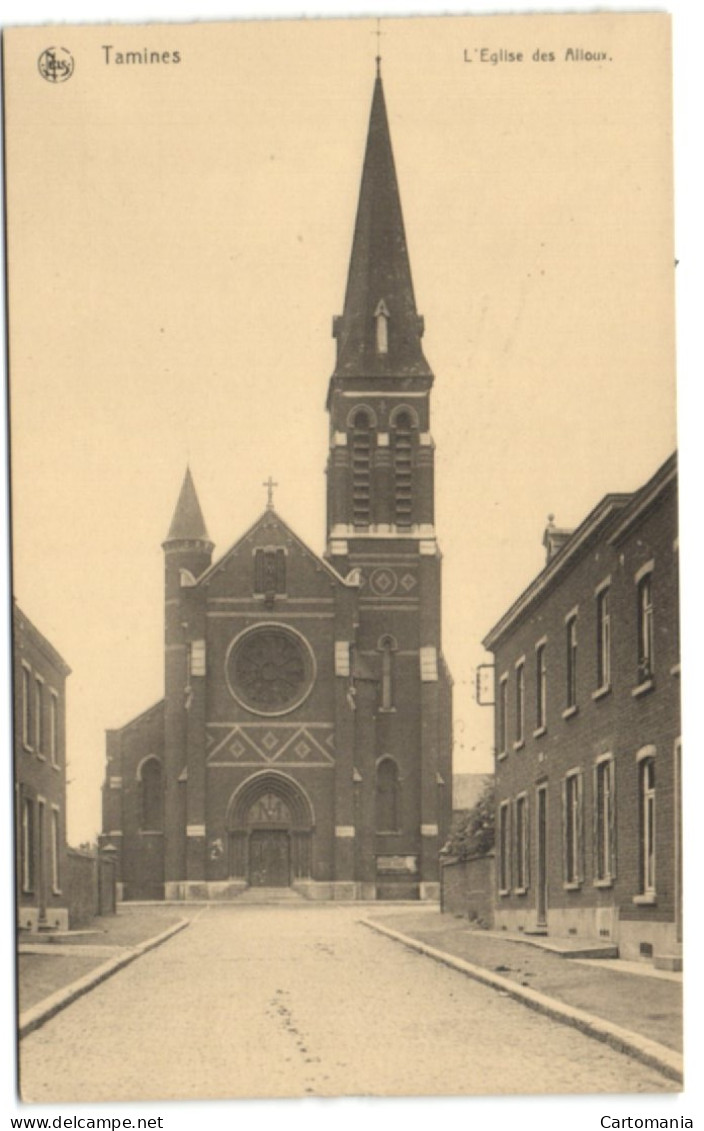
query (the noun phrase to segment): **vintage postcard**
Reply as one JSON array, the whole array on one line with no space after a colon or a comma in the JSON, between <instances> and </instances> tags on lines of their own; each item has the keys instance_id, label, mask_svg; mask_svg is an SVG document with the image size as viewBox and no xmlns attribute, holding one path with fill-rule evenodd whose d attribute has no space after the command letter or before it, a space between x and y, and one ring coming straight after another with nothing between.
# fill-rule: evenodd
<instances>
[{"instance_id":1,"label":"vintage postcard","mask_svg":"<svg viewBox=\"0 0 704 1131\"><path fill-rule=\"evenodd\" d=\"M33 26L3 33L12 531L15 875L17 908L20 1096L31 1104L320 1097L664 1094L682 1090L682 825L670 18L661 12Z\"/></svg>"}]
</instances>

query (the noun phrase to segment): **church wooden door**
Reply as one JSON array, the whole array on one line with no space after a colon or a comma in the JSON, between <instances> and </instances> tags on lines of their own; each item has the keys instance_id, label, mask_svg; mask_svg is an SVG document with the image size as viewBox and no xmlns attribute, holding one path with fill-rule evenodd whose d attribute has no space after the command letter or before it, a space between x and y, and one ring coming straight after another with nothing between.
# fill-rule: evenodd
<instances>
[{"instance_id":1,"label":"church wooden door","mask_svg":"<svg viewBox=\"0 0 704 1131\"><path fill-rule=\"evenodd\" d=\"M261 830L252 830L249 845L249 881L252 886L288 886L290 882L289 837L288 832L283 830Z\"/></svg>"}]
</instances>

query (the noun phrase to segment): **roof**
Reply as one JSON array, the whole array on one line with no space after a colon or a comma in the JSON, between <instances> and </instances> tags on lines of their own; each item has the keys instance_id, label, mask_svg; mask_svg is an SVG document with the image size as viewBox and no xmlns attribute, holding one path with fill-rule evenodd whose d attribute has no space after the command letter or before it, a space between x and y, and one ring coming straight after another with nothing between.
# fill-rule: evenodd
<instances>
[{"instance_id":1,"label":"roof","mask_svg":"<svg viewBox=\"0 0 704 1131\"><path fill-rule=\"evenodd\" d=\"M635 525L658 499L666 488L677 479L678 469L677 453L675 451L656 472L632 497L631 501L625 509L617 525L610 535L609 540L612 544L616 544L630 532Z\"/></svg>"},{"instance_id":2,"label":"roof","mask_svg":"<svg viewBox=\"0 0 704 1131\"><path fill-rule=\"evenodd\" d=\"M579 554L628 502L631 495L606 495L588 515L530 584L513 603L482 641L483 645L487 650L492 651L507 631L545 591L551 587L559 574L563 573Z\"/></svg>"},{"instance_id":3,"label":"roof","mask_svg":"<svg viewBox=\"0 0 704 1131\"><path fill-rule=\"evenodd\" d=\"M146 708L127 722L119 727L111 728L106 728L106 733L110 734L123 732L141 723L146 721L148 717L160 710L163 712L165 705L165 699L163 698Z\"/></svg>"},{"instance_id":4,"label":"roof","mask_svg":"<svg viewBox=\"0 0 704 1131\"><path fill-rule=\"evenodd\" d=\"M178 541L204 541L211 544L192 477L189 466L187 467L180 493L164 545Z\"/></svg>"},{"instance_id":5,"label":"roof","mask_svg":"<svg viewBox=\"0 0 704 1131\"><path fill-rule=\"evenodd\" d=\"M20 608L14 598L13 617L13 628L15 644L19 646L21 634L27 634L31 639L32 644L42 652L48 661L60 671L63 676L71 675L71 668L50 641L40 632L29 618Z\"/></svg>"},{"instance_id":6,"label":"roof","mask_svg":"<svg viewBox=\"0 0 704 1131\"><path fill-rule=\"evenodd\" d=\"M482 642L486 650L493 651L501 639L534 602L544 594L574 562L597 534L609 527L609 542L616 542L656 499L677 474L677 458L675 452L640 489L630 494L610 494L605 496L574 531L536 577L514 602L484 638Z\"/></svg>"},{"instance_id":7,"label":"roof","mask_svg":"<svg viewBox=\"0 0 704 1131\"><path fill-rule=\"evenodd\" d=\"M343 313L334 323L334 334L338 341L338 351L334 377L379 377L432 376L421 346L423 323L417 313L404 226L381 77L376 75ZM385 319L388 335L387 349L380 352L377 342L377 319Z\"/></svg>"},{"instance_id":8,"label":"roof","mask_svg":"<svg viewBox=\"0 0 704 1131\"><path fill-rule=\"evenodd\" d=\"M227 560L239 546L249 538L259 526L265 523L270 524L273 520L290 538L294 540L300 549L309 556L330 576L341 585L356 588L359 583L349 581L340 574L323 558L316 554L291 528L272 506L267 506L252 525L237 539L219 559L211 564L198 578L196 582L198 586L208 582L216 572L222 569Z\"/></svg>"}]
</instances>

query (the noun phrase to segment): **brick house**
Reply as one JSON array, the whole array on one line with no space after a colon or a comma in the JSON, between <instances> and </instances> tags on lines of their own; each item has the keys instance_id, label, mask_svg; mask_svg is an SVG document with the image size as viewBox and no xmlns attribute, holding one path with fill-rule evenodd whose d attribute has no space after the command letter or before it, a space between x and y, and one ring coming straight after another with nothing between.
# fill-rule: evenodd
<instances>
[{"instance_id":1,"label":"brick house","mask_svg":"<svg viewBox=\"0 0 704 1131\"><path fill-rule=\"evenodd\" d=\"M31 930L54 927L68 928L67 864L66 859L66 754L65 731L66 710L65 685L70 669L54 647L38 630L15 603L13 607L13 681L16 887L18 927Z\"/></svg>"},{"instance_id":2,"label":"brick house","mask_svg":"<svg viewBox=\"0 0 704 1131\"><path fill-rule=\"evenodd\" d=\"M680 779L681 765L677 503L677 467L675 454L636 493L607 495L574 531L545 530L546 566L485 637L484 646L494 654L496 679L495 750L497 801L497 925L514 930L609 939L617 942L622 958L653 956L662 963L677 963L682 940Z\"/></svg>"},{"instance_id":3,"label":"brick house","mask_svg":"<svg viewBox=\"0 0 704 1131\"><path fill-rule=\"evenodd\" d=\"M322 557L305 545L274 509L270 482L268 505L256 522L216 561L191 474L187 472L165 543L165 698L108 736L101 845L117 849L123 898L230 898L247 886L293 886L312 899L438 897L438 851L448 832L451 803L451 683L441 649L440 555L434 527L433 446L430 430L431 372L421 346L423 321L417 313L381 79L376 77L343 313L332 323L338 351L328 390L327 539Z\"/></svg>"}]
</instances>

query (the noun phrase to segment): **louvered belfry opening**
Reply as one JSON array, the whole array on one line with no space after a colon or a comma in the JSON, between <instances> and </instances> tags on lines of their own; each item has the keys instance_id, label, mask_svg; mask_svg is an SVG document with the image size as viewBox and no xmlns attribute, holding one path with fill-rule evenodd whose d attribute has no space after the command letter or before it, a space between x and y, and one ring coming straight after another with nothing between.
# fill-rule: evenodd
<instances>
[{"instance_id":1,"label":"louvered belfry opening","mask_svg":"<svg viewBox=\"0 0 704 1131\"><path fill-rule=\"evenodd\" d=\"M394 431L394 500L396 525L406 527L412 525L413 459L413 444L412 423L408 413L400 413L396 419Z\"/></svg>"},{"instance_id":2,"label":"louvered belfry opening","mask_svg":"<svg viewBox=\"0 0 704 1131\"><path fill-rule=\"evenodd\" d=\"M364 410L360 410L354 416L352 430L352 501L353 521L354 527L368 527L371 520L371 504L372 428L370 418Z\"/></svg>"}]
</instances>

